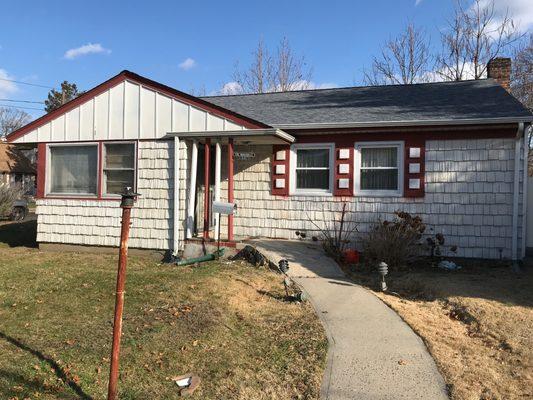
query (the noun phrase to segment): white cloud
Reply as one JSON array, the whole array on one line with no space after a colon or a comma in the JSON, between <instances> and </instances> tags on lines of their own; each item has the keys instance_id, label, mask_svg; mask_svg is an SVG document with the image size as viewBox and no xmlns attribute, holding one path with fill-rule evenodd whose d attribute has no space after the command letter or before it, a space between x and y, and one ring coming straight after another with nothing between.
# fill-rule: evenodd
<instances>
[{"instance_id":1,"label":"white cloud","mask_svg":"<svg viewBox=\"0 0 533 400\"><path fill-rule=\"evenodd\" d=\"M339 86L335 83L331 82L317 83L311 81L307 83L307 89L323 89L336 88Z\"/></svg>"},{"instance_id":2,"label":"white cloud","mask_svg":"<svg viewBox=\"0 0 533 400\"><path fill-rule=\"evenodd\" d=\"M219 91L214 94L216 95L229 95L240 94L244 91L243 90L242 86L237 82L233 81L225 83L223 86Z\"/></svg>"},{"instance_id":3,"label":"white cloud","mask_svg":"<svg viewBox=\"0 0 533 400\"><path fill-rule=\"evenodd\" d=\"M92 54L110 54L112 50L104 48L100 43L88 43L88 44L75 48L70 49L65 52L64 58L71 60L81 56Z\"/></svg>"},{"instance_id":4,"label":"white cloud","mask_svg":"<svg viewBox=\"0 0 533 400\"><path fill-rule=\"evenodd\" d=\"M302 80L293 83L291 90L293 91L302 90L325 89L339 87L336 83L329 82L321 83L316 83L312 81ZM224 84L220 90L212 92L208 95L228 95L243 94L243 88L238 82L232 81ZM274 92L277 90L271 90L268 92Z\"/></svg>"},{"instance_id":5,"label":"white cloud","mask_svg":"<svg viewBox=\"0 0 533 400\"><path fill-rule=\"evenodd\" d=\"M5 97L9 94L10 94L14 93L18 91L18 89L17 85L13 82L7 81L2 79L15 79L7 73L4 69L0 69L0 97Z\"/></svg>"},{"instance_id":6,"label":"white cloud","mask_svg":"<svg viewBox=\"0 0 533 400\"><path fill-rule=\"evenodd\" d=\"M423 0L416 0L415 3L415 7L419 5L421 3L422 3Z\"/></svg>"},{"instance_id":7,"label":"white cloud","mask_svg":"<svg viewBox=\"0 0 533 400\"><path fill-rule=\"evenodd\" d=\"M439 82L447 80L438 72L446 72L445 68L440 70L430 71L425 73L418 79L417 79L415 83L434 82ZM464 66L463 73L463 80L468 80L475 79L475 72L474 63L470 62L466 62ZM484 71L481 78L486 78L486 71Z\"/></svg>"},{"instance_id":8,"label":"white cloud","mask_svg":"<svg viewBox=\"0 0 533 400\"><path fill-rule=\"evenodd\" d=\"M338 87L339 86L335 83L330 82L324 83L317 83L312 81L304 80L299 80L301 81L294 82L291 86L291 91L304 90L325 89Z\"/></svg>"},{"instance_id":9,"label":"white cloud","mask_svg":"<svg viewBox=\"0 0 533 400\"><path fill-rule=\"evenodd\" d=\"M191 58L186 58L185 60L178 65L180 69L187 71L197 66L197 64L195 60Z\"/></svg>"},{"instance_id":10,"label":"white cloud","mask_svg":"<svg viewBox=\"0 0 533 400\"><path fill-rule=\"evenodd\" d=\"M506 14L508 10L509 15L513 20L517 29L521 32L526 32L533 27L533 1L529 0L495 0L494 3L495 18L493 26L498 26L498 24ZM480 6L483 7L490 6L492 0L480 0Z\"/></svg>"}]
</instances>

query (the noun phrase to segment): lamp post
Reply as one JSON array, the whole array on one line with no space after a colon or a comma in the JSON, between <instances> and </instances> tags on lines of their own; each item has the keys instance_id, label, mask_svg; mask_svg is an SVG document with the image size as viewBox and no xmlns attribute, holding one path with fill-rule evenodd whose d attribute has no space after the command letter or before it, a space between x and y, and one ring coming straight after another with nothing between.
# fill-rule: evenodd
<instances>
[{"instance_id":1,"label":"lamp post","mask_svg":"<svg viewBox=\"0 0 533 400\"><path fill-rule=\"evenodd\" d=\"M122 318L124 302L124 293L128 252L128 240L129 236L131 212L136 194L131 187L126 187L122 195L122 200L120 206L122 209L121 233L119 255L116 289L115 309L114 318L112 348L109 383L108 390L108 400L117 400L117 385L119 373L119 359L120 345L122 330Z\"/></svg>"},{"instance_id":2,"label":"lamp post","mask_svg":"<svg viewBox=\"0 0 533 400\"><path fill-rule=\"evenodd\" d=\"M386 281L385 280L385 276L387 275L388 271L388 265L384 262L383 261L379 263L378 268L378 273L380 274L381 278L381 289L382 291L386 291L387 289Z\"/></svg>"}]
</instances>

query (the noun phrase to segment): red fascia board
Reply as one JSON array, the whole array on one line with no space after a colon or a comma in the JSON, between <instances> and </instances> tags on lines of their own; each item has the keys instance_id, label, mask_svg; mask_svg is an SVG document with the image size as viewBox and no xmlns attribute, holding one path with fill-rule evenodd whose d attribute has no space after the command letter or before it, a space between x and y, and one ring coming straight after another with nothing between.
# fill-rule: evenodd
<instances>
[{"instance_id":1,"label":"red fascia board","mask_svg":"<svg viewBox=\"0 0 533 400\"><path fill-rule=\"evenodd\" d=\"M126 70L122 72L56 109L33 121L21 128L13 132L7 136L7 141L11 142L19 138L25 134L41 126L55 118L75 108L90 99L95 97L112 87L124 81L128 80L142 85L148 88L165 94L186 104L191 105L213 114L230 120L251 129L262 128L270 128L270 126L233 112L175 89Z\"/></svg>"}]
</instances>

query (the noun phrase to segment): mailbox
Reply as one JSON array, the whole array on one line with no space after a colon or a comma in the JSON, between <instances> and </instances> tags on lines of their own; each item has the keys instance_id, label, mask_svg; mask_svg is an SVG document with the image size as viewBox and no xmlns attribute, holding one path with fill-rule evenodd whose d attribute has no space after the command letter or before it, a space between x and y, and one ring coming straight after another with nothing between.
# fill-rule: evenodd
<instances>
[{"instance_id":1,"label":"mailbox","mask_svg":"<svg viewBox=\"0 0 533 400\"><path fill-rule=\"evenodd\" d=\"M228 215L234 215L237 209L237 205L234 203L227 203L223 202L213 201L212 204L212 212L215 213L223 214Z\"/></svg>"}]
</instances>

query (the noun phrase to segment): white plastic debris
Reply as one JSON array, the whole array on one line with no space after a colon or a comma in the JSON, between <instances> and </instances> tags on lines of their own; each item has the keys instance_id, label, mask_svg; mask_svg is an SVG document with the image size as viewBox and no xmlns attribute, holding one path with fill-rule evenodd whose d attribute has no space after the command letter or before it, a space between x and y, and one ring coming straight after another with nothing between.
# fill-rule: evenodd
<instances>
[{"instance_id":1,"label":"white plastic debris","mask_svg":"<svg viewBox=\"0 0 533 400\"><path fill-rule=\"evenodd\" d=\"M187 387L190 386L192 379L192 377L185 377L187 378L180 379L175 381L176 384L181 388Z\"/></svg>"},{"instance_id":2,"label":"white plastic debris","mask_svg":"<svg viewBox=\"0 0 533 400\"><path fill-rule=\"evenodd\" d=\"M452 270L458 270L462 267L451 261L444 260L440 262L439 263L437 266L442 269L454 271Z\"/></svg>"}]
</instances>

